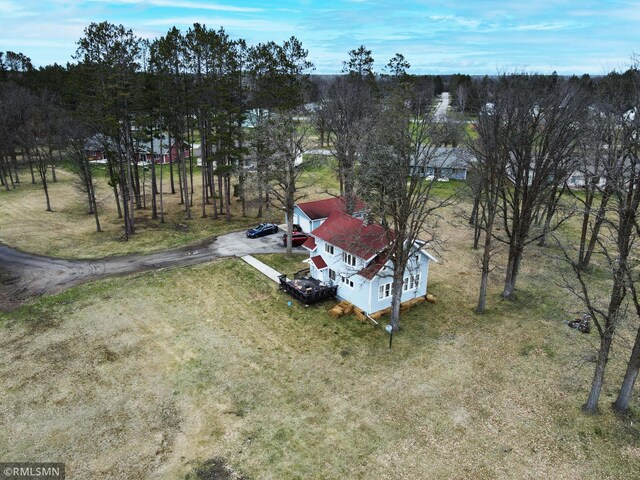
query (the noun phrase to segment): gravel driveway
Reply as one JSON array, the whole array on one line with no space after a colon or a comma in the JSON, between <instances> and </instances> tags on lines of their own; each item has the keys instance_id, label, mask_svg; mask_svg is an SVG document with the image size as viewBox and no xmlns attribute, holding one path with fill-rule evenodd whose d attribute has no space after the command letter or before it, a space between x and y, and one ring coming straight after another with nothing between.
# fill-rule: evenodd
<instances>
[{"instance_id":1,"label":"gravel driveway","mask_svg":"<svg viewBox=\"0 0 640 480\"><path fill-rule=\"evenodd\" d=\"M136 254L92 260L74 260L58 259L22 252L0 244L0 310L9 310L19 305L27 299L45 294L57 293L74 285L108 276L119 275L154 269L198 264L219 258L269 253L283 253L285 248L281 246L282 229L279 233L255 239L248 239L243 231L222 235L211 241L205 241L200 244L141 255Z\"/></svg>"}]
</instances>

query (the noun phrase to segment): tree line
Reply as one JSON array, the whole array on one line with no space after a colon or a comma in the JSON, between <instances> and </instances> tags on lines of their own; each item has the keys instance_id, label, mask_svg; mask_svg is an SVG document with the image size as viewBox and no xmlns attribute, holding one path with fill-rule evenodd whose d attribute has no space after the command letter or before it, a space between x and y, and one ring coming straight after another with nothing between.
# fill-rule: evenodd
<instances>
[{"instance_id":1,"label":"tree line","mask_svg":"<svg viewBox=\"0 0 640 480\"><path fill-rule=\"evenodd\" d=\"M507 251L502 297L512 300L517 294L517 283L525 253L533 242L544 247L551 237L562 252L561 258L570 268L571 274L563 274L563 287L573 294L595 325L599 338L599 343L591 389L583 410L596 413L616 329L623 320L640 320L639 300L636 287L640 273L639 264L633 253L639 235L638 210L640 203L640 165L639 160L640 118L637 114L640 103L640 73L635 65L624 73L614 72L595 81L586 76L566 79L556 76L512 75L491 79L486 78L471 87L479 100L472 124L477 136L467 142L476 159L471 165L469 188L473 202L470 223L474 230L474 247L480 251L481 286L476 312L485 312L490 272L497 266L501 244ZM640 365L640 333L639 329L614 409L626 412ZM580 226L578 235L564 234L561 227L572 218ZM604 288L601 281L602 262L607 281ZM593 266L594 255L601 261L601 265Z\"/></svg>"}]
</instances>

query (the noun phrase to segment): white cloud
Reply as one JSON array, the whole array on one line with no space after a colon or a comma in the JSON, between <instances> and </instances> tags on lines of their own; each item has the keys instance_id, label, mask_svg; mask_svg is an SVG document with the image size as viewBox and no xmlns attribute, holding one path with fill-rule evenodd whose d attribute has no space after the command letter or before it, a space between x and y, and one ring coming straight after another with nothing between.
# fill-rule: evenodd
<instances>
[{"instance_id":1,"label":"white cloud","mask_svg":"<svg viewBox=\"0 0 640 480\"><path fill-rule=\"evenodd\" d=\"M527 24L515 26L513 30L522 31L544 31L559 30L567 28L570 25L561 23L540 23L536 24Z\"/></svg>"},{"instance_id":2,"label":"white cloud","mask_svg":"<svg viewBox=\"0 0 640 480\"><path fill-rule=\"evenodd\" d=\"M138 21L139 25L151 27L170 27L174 25L179 26L190 26L196 23L206 24L209 28L215 28L220 25L226 29L234 29L249 32L257 31L264 32L282 33L283 32L289 36L293 34L295 27L287 23L275 21L256 19L243 19L223 17L189 17L158 18Z\"/></svg>"},{"instance_id":3,"label":"white cloud","mask_svg":"<svg viewBox=\"0 0 640 480\"><path fill-rule=\"evenodd\" d=\"M25 7L17 2L9 0L0 0L0 16L6 18L18 18L23 17L32 16L35 14L25 9Z\"/></svg>"},{"instance_id":4,"label":"white cloud","mask_svg":"<svg viewBox=\"0 0 640 480\"><path fill-rule=\"evenodd\" d=\"M260 12L264 11L264 9L255 7L243 7L230 5L218 4L200 1L163 0L88 0L93 3L124 4L131 4L148 5L154 7L167 7L188 9L205 10L245 13Z\"/></svg>"},{"instance_id":5,"label":"white cloud","mask_svg":"<svg viewBox=\"0 0 640 480\"><path fill-rule=\"evenodd\" d=\"M474 20L452 15L431 15L427 17L431 20L456 27L460 26L468 28L477 28L480 24L479 20Z\"/></svg>"}]
</instances>

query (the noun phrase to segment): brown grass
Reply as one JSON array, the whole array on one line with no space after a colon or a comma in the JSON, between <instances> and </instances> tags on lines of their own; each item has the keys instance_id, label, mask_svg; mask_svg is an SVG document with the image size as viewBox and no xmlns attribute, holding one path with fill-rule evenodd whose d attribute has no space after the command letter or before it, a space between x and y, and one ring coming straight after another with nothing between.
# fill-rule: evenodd
<instances>
[{"instance_id":1,"label":"brown grass","mask_svg":"<svg viewBox=\"0 0 640 480\"><path fill-rule=\"evenodd\" d=\"M239 260L228 260L186 269L163 271L85 285L0 317L6 326L0 332L0 461L35 459L66 461L70 479L182 478L208 459L223 458L235 470L250 478L377 478L445 479L494 478L611 479L640 477L638 416L619 418L608 410L628 351L615 350L601 404L604 412L596 417L581 414L594 364L582 360L593 352L594 334L586 336L565 326L578 306L553 284L558 266L553 249L531 248L525 260L517 301L498 301L499 281L494 282L487 315L474 315L478 278L468 232L457 220L443 228L448 250L440 252L440 263L431 267L429 290L439 299L437 304L424 303L407 312L390 351L386 332L348 316L335 321L325 313L332 305L286 307L288 299L275 285ZM623 339L629 339L629 329L622 328Z\"/></svg>"}]
</instances>

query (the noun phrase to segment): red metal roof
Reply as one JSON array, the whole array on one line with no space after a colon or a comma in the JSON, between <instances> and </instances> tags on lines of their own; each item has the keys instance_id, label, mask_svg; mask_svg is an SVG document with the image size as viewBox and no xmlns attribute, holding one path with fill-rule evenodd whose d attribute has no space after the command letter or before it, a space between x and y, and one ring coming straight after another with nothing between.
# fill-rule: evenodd
<instances>
[{"instance_id":1,"label":"red metal roof","mask_svg":"<svg viewBox=\"0 0 640 480\"><path fill-rule=\"evenodd\" d=\"M316 246L315 238L311 236L309 236L302 246L307 249L311 251L315 250L317 245Z\"/></svg>"},{"instance_id":2,"label":"red metal roof","mask_svg":"<svg viewBox=\"0 0 640 480\"><path fill-rule=\"evenodd\" d=\"M340 248L345 251L363 259L368 260L380 252L386 249L389 243L388 235L384 228L377 224L365 224L364 221L336 211L329 215L326 221L313 231L312 235Z\"/></svg>"},{"instance_id":3,"label":"red metal roof","mask_svg":"<svg viewBox=\"0 0 640 480\"><path fill-rule=\"evenodd\" d=\"M345 211L345 202L344 197L335 197L326 199L302 203L296 204L305 214L309 219L314 220L328 218L332 212L336 211L344 213ZM362 200L356 199L355 211L361 211L367 207Z\"/></svg>"},{"instance_id":4,"label":"red metal roof","mask_svg":"<svg viewBox=\"0 0 640 480\"><path fill-rule=\"evenodd\" d=\"M321 270L322 269L327 268L327 265L322 256L317 255L319 256L315 256L310 259L314 264L316 268Z\"/></svg>"}]
</instances>

